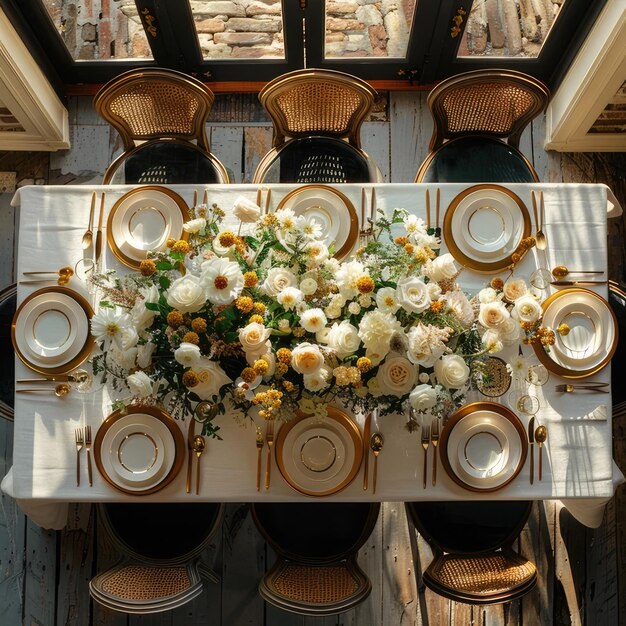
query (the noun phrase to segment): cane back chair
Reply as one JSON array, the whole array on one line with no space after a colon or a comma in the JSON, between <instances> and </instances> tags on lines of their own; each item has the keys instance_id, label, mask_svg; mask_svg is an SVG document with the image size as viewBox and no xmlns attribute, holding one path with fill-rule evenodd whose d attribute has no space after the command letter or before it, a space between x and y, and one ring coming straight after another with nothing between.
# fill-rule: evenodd
<instances>
[{"instance_id":1,"label":"cane back chair","mask_svg":"<svg viewBox=\"0 0 626 626\"><path fill-rule=\"evenodd\" d=\"M305 69L288 73L275 79L266 85L259 94L259 99L273 122L273 147L262 159L255 172L253 182L310 183L382 182L382 176L376 164L361 148L360 129L378 93L361 79L338 71L315 69Z\"/></svg>"},{"instance_id":2,"label":"cane back chair","mask_svg":"<svg viewBox=\"0 0 626 626\"><path fill-rule=\"evenodd\" d=\"M537 574L535 565L514 551L512 545L520 533L529 516L532 503L525 501L461 501L457 502L406 502L407 515L433 550L433 560L423 574L423 583L439 595L458 602L483 605L507 602L520 597L532 589L536 583Z\"/></svg>"},{"instance_id":3,"label":"cane back chair","mask_svg":"<svg viewBox=\"0 0 626 626\"><path fill-rule=\"evenodd\" d=\"M100 504L98 510L104 528L114 544L123 555L121 561L109 570L98 574L90 581L89 590L94 600L106 607L121 612L132 614L144 614L161 612L181 606L203 593L203 579L219 583L219 578L201 560L201 554L206 549L221 521L223 505L211 503L192 504L118 503Z\"/></svg>"},{"instance_id":4,"label":"cane back chair","mask_svg":"<svg viewBox=\"0 0 626 626\"><path fill-rule=\"evenodd\" d=\"M371 590L371 582L357 563L357 553L370 535L375 525L380 508L380 503L338 503L317 502L313 503L281 503L253 504L252 509L253 519L263 536L276 553L276 561L259 584L259 593L268 602L284 610L299 614L319 616L337 614L348 610L365 600Z\"/></svg>"},{"instance_id":5,"label":"cane back chair","mask_svg":"<svg viewBox=\"0 0 626 626\"><path fill-rule=\"evenodd\" d=\"M541 82L530 76L513 70L477 70L451 77L438 84L429 94L427 100L434 124L428 155L417 172L416 182L537 182L538 176L532 165L519 150L519 143L522 132L531 121L546 109L550 95L548 90Z\"/></svg>"},{"instance_id":6,"label":"cane back chair","mask_svg":"<svg viewBox=\"0 0 626 626\"><path fill-rule=\"evenodd\" d=\"M14 316L16 311L17 295L17 286L15 283L6 287L0 291L0 354L11 355L14 353L11 337L11 329ZM14 359L10 358L5 362L0 375L0 416L11 421L14 416L14 396L15 382Z\"/></svg>"},{"instance_id":7,"label":"cane back chair","mask_svg":"<svg viewBox=\"0 0 626 626\"><path fill-rule=\"evenodd\" d=\"M103 86L94 99L95 110L120 133L124 152L110 164L105 173L104 184L141 183L153 184L216 183L229 183L229 177L223 164L211 153L205 127L214 99L213 93L201 82L180 72L159 68L144 68L123 73Z\"/></svg>"}]
</instances>

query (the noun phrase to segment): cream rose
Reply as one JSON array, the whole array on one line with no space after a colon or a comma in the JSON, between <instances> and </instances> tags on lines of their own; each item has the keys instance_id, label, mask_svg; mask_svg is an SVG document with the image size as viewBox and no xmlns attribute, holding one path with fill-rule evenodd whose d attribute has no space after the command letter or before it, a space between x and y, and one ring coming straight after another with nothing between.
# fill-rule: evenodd
<instances>
[{"instance_id":1,"label":"cream rose","mask_svg":"<svg viewBox=\"0 0 626 626\"><path fill-rule=\"evenodd\" d=\"M292 357L291 364L294 370L299 373L305 375L314 375L324 364L324 357L320 350L319 346L307 342L303 342L297 346L292 351Z\"/></svg>"},{"instance_id":2,"label":"cream rose","mask_svg":"<svg viewBox=\"0 0 626 626\"><path fill-rule=\"evenodd\" d=\"M143 371L139 371L127 376L126 382L132 394L136 396L144 398L149 396L152 394L153 386L153 381Z\"/></svg>"},{"instance_id":3,"label":"cream rose","mask_svg":"<svg viewBox=\"0 0 626 626\"><path fill-rule=\"evenodd\" d=\"M478 295L478 299L481 304L486 304L497 300L497 294L496 290L490 287L481 289Z\"/></svg>"},{"instance_id":4,"label":"cream rose","mask_svg":"<svg viewBox=\"0 0 626 626\"><path fill-rule=\"evenodd\" d=\"M404 309L411 312L420 313L427 309L430 305L431 301L428 288L424 281L419 278L413 276L404 278L398 281L396 291L397 300Z\"/></svg>"},{"instance_id":5,"label":"cream rose","mask_svg":"<svg viewBox=\"0 0 626 626\"><path fill-rule=\"evenodd\" d=\"M305 277L307 278L302 279L300 283L300 289L304 295L312 295L316 292L318 288L318 284L315 279L310 277Z\"/></svg>"},{"instance_id":6,"label":"cream rose","mask_svg":"<svg viewBox=\"0 0 626 626\"><path fill-rule=\"evenodd\" d=\"M159 292L155 284L149 287L140 289L141 298L137 298L135 304L131 310L130 314L133 324L138 331L144 330L150 326L158 312L147 308L145 304L149 303L154 304L158 302L159 298Z\"/></svg>"},{"instance_id":7,"label":"cream rose","mask_svg":"<svg viewBox=\"0 0 626 626\"><path fill-rule=\"evenodd\" d=\"M437 282L444 280L449 280L453 278L457 275L458 271L454 258L451 254L445 253L434 259L430 265L428 272L429 277L433 280Z\"/></svg>"},{"instance_id":8,"label":"cream rose","mask_svg":"<svg viewBox=\"0 0 626 626\"><path fill-rule=\"evenodd\" d=\"M409 402L412 408L418 411L425 411L434 407L437 401L436 389L429 384L420 384L411 391L409 397Z\"/></svg>"},{"instance_id":9,"label":"cream rose","mask_svg":"<svg viewBox=\"0 0 626 626\"><path fill-rule=\"evenodd\" d=\"M239 330L239 340L243 349L247 353L266 353L266 343L270 336L271 331L262 324L257 322L253 322Z\"/></svg>"},{"instance_id":10,"label":"cream rose","mask_svg":"<svg viewBox=\"0 0 626 626\"><path fill-rule=\"evenodd\" d=\"M305 374L303 377L303 382L304 386L308 391L317 392L326 389L330 384L330 379L332 376L332 371L329 366L324 365L315 372L311 374Z\"/></svg>"},{"instance_id":11,"label":"cream rose","mask_svg":"<svg viewBox=\"0 0 626 626\"><path fill-rule=\"evenodd\" d=\"M469 377L470 371L468 366L464 360L460 355L451 354L442 356L439 360L435 362L434 367L436 377L439 384L449 389L460 389L467 381Z\"/></svg>"},{"instance_id":12,"label":"cream rose","mask_svg":"<svg viewBox=\"0 0 626 626\"><path fill-rule=\"evenodd\" d=\"M171 284L167 294L166 300L169 306L183 313L191 313L199 311L206 304L206 295L199 278L193 274L188 274L177 279Z\"/></svg>"},{"instance_id":13,"label":"cream rose","mask_svg":"<svg viewBox=\"0 0 626 626\"><path fill-rule=\"evenodd\" d=\"M194 234L197 233L206 227L206 219L202 218L197 218L187 222L183 224L183 229L185 232Z\"/></svg>"},{"instance_id":14,"label":"cream rose","mask_svg":"<svg viewBox=\"0 0 626 626\"><path fill-rule=\"evenodd\" d=\"M206 357L202 357L194 369L199 378L200 382L192 388L192 392L196 394L201 400L208 400L219 394L221 387L233 381L216 362L212 361Z\"/></svg>"},{"instance_id":15,"label":"cream rose","mask_svg":"<svg viewBox=\"0 0 626 626\"><path fill-rule=\"evenodd\" d=\"M376 377L378 380L380 389L383 394L401 397L407 394L414 387L417 380L418 372L418 368L403 356L391 356L386 359L378 369Z\"/></svg>"},{"instance_id":16,"label":"cream rose","mask_svg":"<svg viewBox=\"0 0 626 626\"><path fill-rule=\"evenodd\" d=\"M504 345L511 345L518 342L520 334L520 328L519 324L516 320L511 317L509 317L498 331L500 333L501 339Z\"/></svg>"},{"instance_id":17,"label":"cream rose","mask_svg":"<svg viewBox=\"0 0 626 626\"><path fill-rule=\"evenodd\" d=\"M506 300L512 303L516 301L519 298L527 294L528 292L528 288L524 280L525 279L514 279L506 281L503 288L503 295Z\"/></svg>"},{"instance_id":18,"label":"cream rose","mask_svg":"<svg viewBox=\"0 0 626 626\"><path fill-rule=\"evenodd\" d=\"M247 223L254 223L258 221L260 217L260 207L253 202L242 196L238 196L234 201L233 212L236 217L242 222Z\"/></svg>"},{"instance_id":19,"label":"cream rose","mask_svg":"<svg viewBox=\"0 0 626 626\"><path fill-rule=\"evenodd\" d=\"M502 301L496 301L485 304L481 304L478 319L479 323L486 328L496 329L502 325L511 316Z\"/></svg>"},{"instance_id":20,"label":"cream rose","mask_svg":"<svg viewBox=\"0 0 626 626\"><path fill-rule=\"evenodd\" d=\"M337 354L341 359L345 356L356 352L361 342L358 333L358 329L348 321L345 320L340 323L334 323L329 332L326 339L328 344Z\"/></svg>"},{"instance_id":21,"label":"cream rose","mask_svg":"<svg viewBox=\"0 0 626 626\"><path fill-rule=\"evenodd\" d=\"M282 267L275 267L270 269L265 280L262 285L262 288L265 293L271 296L276 296L287 287L297 287L298 281L295 275L290 271Z\"/></svg>"},{"instance_id":22,"label":"cream rose","mask_svg":"<svg viewBox=\"0 0 626 626\"><path fill-rule=\"evenodd\" d=\"M200 349L197 345L187 342L182 342L178 348L174 352L174 357L176 361L185 367L192 368L200 361L201 355Z\"/></svg>"},{"instance_id":23,"label":"cream rose","mask_svg":"<svg viewBox=\"0 0 626 626\"><path fill-rule=\"evenodd\" d=\"M540 305L534 297L530 295L526 295L519 298L515 301L514 310L515 315L520 322L531 323L537 322L541 316L542 310Z\"/></svg>"}]
</instances>

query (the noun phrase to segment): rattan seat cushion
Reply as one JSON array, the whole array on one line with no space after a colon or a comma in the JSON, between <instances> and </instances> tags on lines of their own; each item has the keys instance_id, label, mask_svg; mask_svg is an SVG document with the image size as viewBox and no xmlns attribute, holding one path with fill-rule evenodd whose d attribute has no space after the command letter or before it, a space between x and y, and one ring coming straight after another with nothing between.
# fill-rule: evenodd
<instances>
[{"instance_id":1,"label":"rattan seat cushion","mask_svg":"<svg viewBox=\"0 0 626 626\"><path fill-rule=\"evenodd\" d=\"M100 590L110 596L114 596L122 600L149 601L162 600L176 596L188 590L192 584L186 567L182 566L176 567L163 567L143 565L128 565L119 569L110 571L103 576L99 586Z\"/></svg>"},{"instance_id":2,"label":"rattan seat cushion","mask_svg":"<svg viewBox=\"0 0 626 626\"><path fill-rule=\"evenodd\" d=\"M16 310L17 296L17 289L16 284L12 284L0 291L0 354L9 355L13 354L13 348L11 338L11 331L12 321ZM14 415L14 411L15 367L13 358L5 359L0 376L0 417L12 420Z\"/></svg>"},{"instance_id":3,"label":"rattan seat cushion","mask_svg":"<svg viewBox=\"0 0 626 626\"><path fill-rule=\"evenodd\" d=\"M317 604L341 601L355 593L359 586L359 582L349 571L345 565L311 566L292 564L286 564L272 579L275 592L289 599L313 604Z\"/></svg>"}]
</instances>

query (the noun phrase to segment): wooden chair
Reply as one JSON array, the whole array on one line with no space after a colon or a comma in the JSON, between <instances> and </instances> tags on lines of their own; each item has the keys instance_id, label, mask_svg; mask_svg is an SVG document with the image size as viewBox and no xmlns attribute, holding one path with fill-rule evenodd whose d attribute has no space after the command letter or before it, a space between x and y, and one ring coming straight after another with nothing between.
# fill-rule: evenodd
<instances>
[{"instance_id":1,"label":"wooden chair","mask_svg":"<svg viewBox=\"0 0 626 626\"><path fill-rule=\"evenodd\" d=\"M512 545L528 519L532 503L525 501L461 501L457 502L406 502L407 515L433 550L433 560L423 574L424 584L436 593L454 601L481 605L508 602L522 596L532 589L536 583L537 573L534 565L513 550Z\"/></svg>"},{"instance_id":2,"label":"wooden chair","mask_svg":"<svg viewBox=\"0 0 626 626\"><path fill-rule=\"evenodd\" d=\"M200 556L211 540L221 521L223 505L207 503L197 504L183 504L126 503L99 505L99 511L105 530L119 550L124 554L121 561L111 569L98 574L90 581L89 588L91 596L102 605L117 611L132 614L156 613L182 606L203 592L203 579L219 583L219 577L200 561Z\"/></svg>"},{"instance_id":3,"label":"wooden chair","mask_svg":"<svg viewBox=\"0 0 626 626\"><path fill-rule=\"evenodd\" d=\"M284 610L299 614L320 616L337 614L348 610L365 600L371 590L371 582L357 563L357 553L370 535L375 525L380 508L380 503L338 503L316 502L309 503L253 504L252 509L253 519L262 534L276 553L276 561L259 584L259 593L268 602Z\"/></svg>"},{"instance_id":4,"label":"wooden chair","mask_svg":"<svg viewBox=\"0 0 626 626\"><path fill-rule=\"evenodd\" d=\"M16 311L17 293L17 286L15 283L6 287L0 291L0 354L9 355L13 355L14 351L11 338L11 329L14 316ZM14 413L15 368L13 356L5 360L0 377L0 417L13 421Z\"/></svg>"},{"instance_id":5,"label":"wooden chair","mask_svg":"<svg viewBox=\"0 0 626 626\"><path fill-rule=\"evenodd\" d=\"M273 122L273 147L262 159L255 172L252 182L311 183L382 182L382 176L376 164L361 148L360 128L378 93L364 81L348 74L330 70L306 69L288 73L268 83L259 94L259 99Z\"/></svg>"},{"instance_id":6,"label":"wooden chair","mask_svg":"<svg viewBox=\"0 0 626 626\"><path fill-rule=\"evenodd\" d=\"M151 184L228 183L229 177L222 163L211 153L205 127L214 99L213 93L201 82L180 72L159 68L144 68L123 73L103 86L94 99L95 110L120 133L123 144L123 153L112 162L105 172L104 184L141 183Z\"/></svg>"},{"instance_id":7,"label":"wooden chair","mask_svg":"<svg viewBox=\"0 0 626 626\"><path fill-rule=\"evenodd\" d=\"M610 281L608 302L617 320L618 343L618 347L611 361L611 387L613 410L613 415L626 413L626 388L621 379L621 373L626 371L626 351L620 343L626 339L626 290L618 283L614 281Z\"/></svg>"},{"instance_id":8,"label":"wooden chair","mask_svg":"<svg viewBox=\"0 0 626 626\"><path fill-rule=\"evenodd\" d=\"M511 70L477 70L454 76L441 82L429 93L427 101L434 121L434 127L429 147L429 153L417 172L416 182L535 182L539 180L533 166L519 150L519 143L522 132L529 123L546 109L550 95L548 89L539 81L523 73Z\"/></svg>"}]
</instances>

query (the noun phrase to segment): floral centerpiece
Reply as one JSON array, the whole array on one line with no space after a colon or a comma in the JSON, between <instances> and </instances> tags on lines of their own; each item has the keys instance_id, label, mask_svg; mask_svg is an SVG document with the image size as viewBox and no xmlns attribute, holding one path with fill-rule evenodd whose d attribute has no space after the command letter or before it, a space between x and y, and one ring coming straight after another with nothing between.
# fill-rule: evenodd
<instances>
[{"instance_id":1,"label":"floral centerpiece","mask_svg":"<svg viewBox=\"0 0 626 626\"><path fill-rule=\"evenodd\" d=\"M239 222L228 229L224 211L216 205L200 204L191 209L192 219L184 225L185 237L167 242L167 250L151 253L137 271L122 275L112 272L93 277L102 297L91 328L102 351L94 360L94 370L110 380L122 403L155 401L166 404L174 415L192 414L197 401L210 401L218 413L244 417L255 411L263 419L288 419L299 412L325 414L327 403L339 403L353 411L417 415L425 413L444 418L461 405L474 376L480 376L480 359L519 339L521 326L529 337L537 337L541 308L521 280L497 281L471 298L455 282L459 271L451 254L438 255L440 241L421 219L400 208L387 215L382 210L367 240L351 257L341 261L333 257L333 246L325 242L320 224L287 208L263 215L257 205L239 197L231 213ZM214 435L219 427L211 421L204 423L204 434Z\"/></svg>"}]
</instances>

